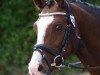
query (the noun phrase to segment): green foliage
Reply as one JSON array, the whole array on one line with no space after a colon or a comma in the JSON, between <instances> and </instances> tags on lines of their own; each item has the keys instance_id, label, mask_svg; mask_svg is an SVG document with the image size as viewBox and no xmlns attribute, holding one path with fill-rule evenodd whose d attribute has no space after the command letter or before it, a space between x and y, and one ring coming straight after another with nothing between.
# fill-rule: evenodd
<instances>
[{"instance_id":1,"label":"green foliage","mask_svg":"<svg viewBox=\"0 0 100 75\"><path fill-rule=\"evenodd\" d=\"M39 11L36 8L33 3L33 0L0 0L0 75L25 75L27 72L27 66L30 59L33 51L33 47L32 47L36 41L36 35L34 31L33 30L33 24L37 18L38 16ZM90 2L100 4L100 1L96 0L87 0ZM74 61L77 59L73 57L72 56L71 60Z\"/></svg>"},{"instance_id":2,"label":"green foliage","mask_svg":"<svg viewBox=\"0 0 100 75\"><path fill-rule=\"evenodd\" d=\"M15 68L17 67L22 68L26 65L27 67L27 65L29 61L28 61L31 57L33 51L32 47L35 42L36 38L35 32L33 30L33 24L36 19L38 15L38 12L34 5L32 0L16 0L18 1L12 0L1 0L0 3L0 65L4 67L0 67L0 70L6 70L3 72L7 71L6 73L10 75L12 74L11 71ZM0 74L1 75L1 72Z\"/></svg>"}]
</instances>

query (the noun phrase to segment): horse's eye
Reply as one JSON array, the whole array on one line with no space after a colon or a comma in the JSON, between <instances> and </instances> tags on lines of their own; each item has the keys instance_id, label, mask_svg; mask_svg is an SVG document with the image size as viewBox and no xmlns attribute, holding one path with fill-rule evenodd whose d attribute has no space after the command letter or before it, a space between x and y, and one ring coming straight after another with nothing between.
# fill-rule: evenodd
<instances>
[{"instance_id":1,"label":"horse's eye","mask_svg":"<svg viewBox=\"0 0 100 75\"><path fill-rule=\"evenodd\" d=\"M56 27L56 31L62 30L63 26L64 25L58 24Z\"/></svg>"}]
</instances>

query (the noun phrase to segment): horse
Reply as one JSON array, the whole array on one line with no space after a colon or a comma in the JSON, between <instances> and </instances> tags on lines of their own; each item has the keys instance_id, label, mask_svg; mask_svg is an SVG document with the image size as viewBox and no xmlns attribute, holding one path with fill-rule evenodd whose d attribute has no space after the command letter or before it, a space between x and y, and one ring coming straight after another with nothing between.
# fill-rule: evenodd
<instances>
[{"instance_id":1,"label":"horse","mask_svg":"<svg viewBox=\"0 0 100 75\"><path fill-rule=\"evenodd\" d=\"M66 65L63 65L64 59L67 59L73 52L77 56L84 66L90 73L92 75L100 75L100 35L100 8L91 4L77 0L34 0L35 5L42 11L39 15L39 16L38 20L34 23L34 27L37 34L37 42L34 47L34 51L28 67L30 75L50 75L53 70Z\"/></svg>"}]
</instances>

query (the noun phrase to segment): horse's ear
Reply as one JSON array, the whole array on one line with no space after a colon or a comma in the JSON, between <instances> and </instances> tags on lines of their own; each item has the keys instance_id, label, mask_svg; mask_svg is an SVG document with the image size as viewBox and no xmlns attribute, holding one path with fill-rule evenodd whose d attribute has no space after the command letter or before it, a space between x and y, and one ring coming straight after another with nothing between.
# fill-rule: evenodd
<instances>
[{"instance_id":1,"label":"horse's ear","mask_svg":"<svg viewBox=\"0 0 100 75\"><path fill-rule=\"evenodd\" d=\"M41 0L33 0L37 8L42 9L43 9L44 5L43 6L43 1Z\"/></svg>"}]
</instances>

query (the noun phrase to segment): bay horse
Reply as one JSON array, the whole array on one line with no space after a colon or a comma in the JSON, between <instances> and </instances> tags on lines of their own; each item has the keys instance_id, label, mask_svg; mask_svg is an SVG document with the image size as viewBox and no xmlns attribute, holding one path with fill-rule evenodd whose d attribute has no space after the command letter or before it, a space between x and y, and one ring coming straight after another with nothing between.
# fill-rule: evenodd
<instances>
[{"instance_id":1,"label":"bay horse","mask_svg":"<svg viewBox=\"0 0 100 75\"><path fill-rule=\"evenodd\" d=\"M43 10L42 11L39 15L39 16L38 20L34 23L34 27L37 34L37 42L35 45L34 51L30 62L29 63L29 74L32 75L50 75L53 70L60 67L65 66L64 64L63 66L64 59L69 58L67 57L73 53L75 53L84 66L90 73L92 75L100 75L100 8L92 5L85 2L78 1L74 0L41 0L34 0L35 5L39 8Z\"/></svg>"}]
</instances>

